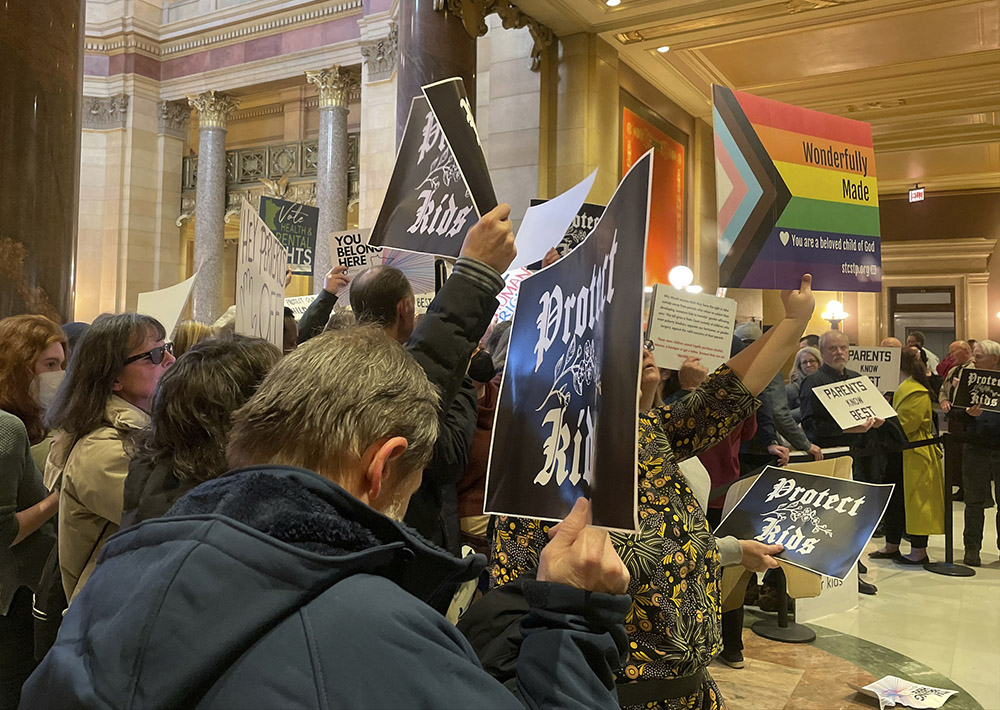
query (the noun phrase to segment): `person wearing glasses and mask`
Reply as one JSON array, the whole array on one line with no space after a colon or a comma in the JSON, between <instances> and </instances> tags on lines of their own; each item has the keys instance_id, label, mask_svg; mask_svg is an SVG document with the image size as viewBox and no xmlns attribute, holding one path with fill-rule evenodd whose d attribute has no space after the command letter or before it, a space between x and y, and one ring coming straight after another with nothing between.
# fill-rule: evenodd
<instances>
[{"instance_id":1,"label":"person wearing glasses and mask","mask_svg":"<svg viewBox=\"0 0 1000 710\"><path fill-rule=\"evenodd\" d=\"M164 327L152 317L131 313L98 316L78 345L65 379L57 393L49 420L50 427L58 430L46 467L46 480L60 489L58 539L59 568L66 599L71 603L91 576L104 542L119 530L123 506L123 490L130 458L129 439L149 423L148 411L159 379L174 361L171 345L164 342Z\"/></svg>"}]
</instances>

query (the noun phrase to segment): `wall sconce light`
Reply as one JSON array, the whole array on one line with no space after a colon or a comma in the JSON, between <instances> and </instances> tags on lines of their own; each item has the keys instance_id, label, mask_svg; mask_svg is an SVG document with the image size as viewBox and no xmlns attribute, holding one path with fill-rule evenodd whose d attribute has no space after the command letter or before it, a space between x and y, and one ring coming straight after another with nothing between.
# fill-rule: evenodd
<instances>
[{"instance_id":1,"label":"wall sconce light","mask_svg":"<svg viewBox=\"0 0 1000 710\"><path fill-rule=\"evenodd\" d=\"M826 311L821 314L821 317L830 323L831 329L835 330L839 330L840 323L850 315L843 310L843 305L840 301L832 300L826 305Z\"/></svg>"}]
</instances>

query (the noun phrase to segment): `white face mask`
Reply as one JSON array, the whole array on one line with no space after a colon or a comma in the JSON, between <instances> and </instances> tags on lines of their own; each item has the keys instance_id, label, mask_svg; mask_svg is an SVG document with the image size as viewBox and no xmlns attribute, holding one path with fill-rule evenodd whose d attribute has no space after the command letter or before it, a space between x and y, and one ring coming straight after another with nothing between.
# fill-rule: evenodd
<instances>
[{"instance_id":1,"label":"white face mask","mask_svg":"<svg viewBox=\"0 0 1000 710\"><path fill-rule=\"evenodd\" d=\"M37 389L38 395L38 401L45 410L49 409L55 397L57 391L65 378L66 372L62 370L54 371L44 372L36 376Z\"/></svg>"}]
</instances>

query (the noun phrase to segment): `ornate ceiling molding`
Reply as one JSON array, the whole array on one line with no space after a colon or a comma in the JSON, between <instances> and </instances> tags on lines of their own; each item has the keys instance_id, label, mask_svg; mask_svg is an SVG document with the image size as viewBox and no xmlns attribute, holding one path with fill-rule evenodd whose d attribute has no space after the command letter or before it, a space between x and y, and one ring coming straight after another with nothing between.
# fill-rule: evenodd
<instances>
[{"instance_id":1,"label":"ornate ceiling molding","mask_svg":"<svg viewBox=\"0 0 1000 710\"><path fill-rule=\"evenodd\" d=\"M541 57L546 48L550 46L555 39L555 35L551 29L523 12L508 0L434 0L434 8L439 11L447 12L461 19L468 34L474 38L485 35L488 29L484 18L491 14L498 14L505 29L519 29L527 26L534 42L531 55L531 71L539 71L541 66Z\"/></svg>"},{"instance_id":2,"label":"ornate ceiling molding","mask_svg":"<svg viewBox=\"0 0 1000 710\"><path fill-rule=\"evenodd\" d=\"M104 36L86 36L84 45L85 53L114 54L124 51L136 51L155 57L165 59L271 34L288 29L314 24L343 15L356 14L363 9L363 0L347 0L322 7L297 11L280 16L243 22L235 27L220 31L196 31L187 37L175 40L163 39L141 33L132 28L123 31L119 30Z\"/></svg>"}]
</instances>

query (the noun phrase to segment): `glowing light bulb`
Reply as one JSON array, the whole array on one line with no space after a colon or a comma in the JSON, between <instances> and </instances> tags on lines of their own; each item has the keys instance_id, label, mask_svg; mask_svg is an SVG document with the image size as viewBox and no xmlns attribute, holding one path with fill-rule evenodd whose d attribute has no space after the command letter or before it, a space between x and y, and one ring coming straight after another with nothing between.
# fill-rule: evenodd
<instances>
[{"instance_id":1,"label":"glowing light bulb","mask_svg":"<svg viewBox=\"0 0 1000 710\"><path fill-rule=\"evenodd\" d=\"M670 50L670 46L664 45L659 47L658 47L656 51L662 54L666 53Z\"/></svg>"},{"instance_id":2,"label":"glowing light bulb","mask_svg":"<svg viewBox=\"0 0 1000 710\"><path fill-rule=\"evenodd\" d=\"M694 275L691 269L682 265L680 265L672 268L668 274L668 280L671 285L678 289L683 289L691 285L693 282Z\"/></svg>"}]
</instances>

